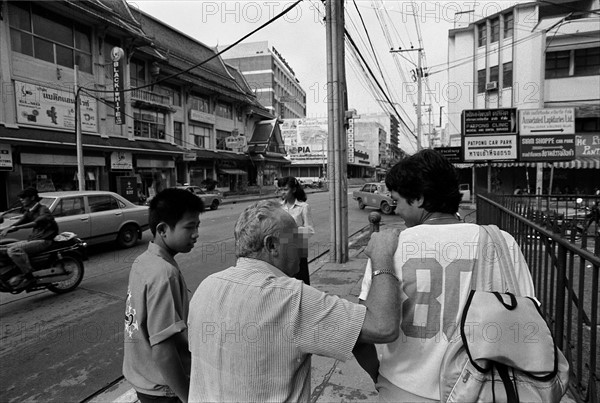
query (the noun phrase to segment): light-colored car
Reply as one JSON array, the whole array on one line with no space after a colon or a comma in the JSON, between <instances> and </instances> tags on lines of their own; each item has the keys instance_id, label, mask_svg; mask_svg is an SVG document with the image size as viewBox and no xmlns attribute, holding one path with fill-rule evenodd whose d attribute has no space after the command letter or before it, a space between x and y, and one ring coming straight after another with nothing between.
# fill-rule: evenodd
<instances>
[{"instance_id":1,"label":"light-colored car","mask_svg":"<svg viewBox=\"0 0 600 403\"><path fill-rule=\"evenodd\" d=\"M204 202L205 208L209 208L212 210L216 210L222 202L223 198L222 194L217 190L209 191L205 190L198 186L185 185L183 186L177 186L178 189L182 189L187 190L193 193L197 196Z\"/></svg>"},{"instance_id":2,"label":"light-colored car","mask_svg":"<svg viewBox=\"0 0 600 403\"><path fill-rule=\"evenodd\" d=\"M396 201L392 199L390 193L387 189L385 183L379 182L365 183L362 188L353 192L353 199L357 200L359 209L364 209L366 206L378 208L385 214L393 214L396 207Z\"/></svg>"},{"instance_id":3,"label":"light-colored car","mask_svg":"<svg viewBox=\"0 0 600 403\"><path fill-rule=\"evenodd\" d=\"M105 191L62 191L40 193L41 203L49 208L56 220L60 232L73 232L90 244L115 241L122 247L133 247L141 237L144 230L148 229L148 207L135 205L116 193ZM9 238L26 239L31 232L31 228L8 233ZM11 225L19 219L21 215L16 215L6 218L0 229Z\"/></svg>"}]
</instances>

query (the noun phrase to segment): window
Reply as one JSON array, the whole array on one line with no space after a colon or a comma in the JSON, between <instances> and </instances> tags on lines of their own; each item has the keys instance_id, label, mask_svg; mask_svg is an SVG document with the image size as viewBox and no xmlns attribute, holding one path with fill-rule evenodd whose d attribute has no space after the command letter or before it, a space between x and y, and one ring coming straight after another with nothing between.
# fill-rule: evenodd
<instances>
[{"instance_id":1,"label":"window","mask_svg":"<svg viewBox=\"0 0 600 403\"><path fill-rule=\"evenodd\" d=\"M577 133L582 132L600 132L600 118L596 118L592 117L593 118L576 118L575 123L575 130Z\"/></svg>"},{"instance_id":2,"label":"window","mask_svg":"<svg viewBox=\"0 0 600 403\"><path fill-rule=\"evenodd\" d=\"M146 64L143 60L135 59L130 60L130 87L133 88L145 85L146 83Z\"/></svg>"},{"instance_id":3,"label":"window","mask_svg":"<svg viewBox=\"0 0 600 403\"><path fill-rule=\"evenodd\" d=\"M183 146L183 123L181 122L174 122L174 140L176 144Z\"/></svg>"},{"instance_id":4,"label":"window","mask_svg":"<svg viewBox=\"0 0 600 403\"><path fill-rule=\"evenodd\" d=\"M591 48L579 49L574 50L574 75L578 76L593 75L600 75L600 47Z\"/></svg>"},{"instance_id":5,"label":"window","mask_svg":"<svg viewBox=\"0 0 600 403\"><path fill-rule=\"evenodd\" d=\"M570 51L547 52L545 62L545 78L547 79L565 77L569 76L570 56Z\"/></svg>"},{"instance_id":6,"label":"window","mask_svg":"<svg viewBox=\"0 0 600 403\"><path fill-rule=\"evenodd\" d=\"M85 214L85 209L83 199L83 197L73 197L71 198L66 198L61 200L52 213L54 217L60 217L76 215Z\"/></svg>"},{"instance_id":7,"label":"window","mask_svg":"<svg viewBox=\"0 0 600 403\"><path fill-rule=\"evenodd\" d=\"M486 24L485 22L478 25L478 46L481 47L486 45L487 37L487 29Z\"/></svg>"},{"instance_id":8,"label":"window","mask_svg":"<svg viewBox=\"0 0 600 403\"><path fill-rule=\"evenodd\" d=\"M491 28L490 38L492 43L496 42L499 40L500 32L500 22L498 16L497 18L491 19L490 22L490 30Z\"/></svg>"},{"instance_id":9,"label":"window","mask_svg":"<svg viewBox=\"0 0 600 403\"><path fill-rule=\"evenodd\" d=\"M512 62L508 62L503 64L503 88L507 88L512 87L513 77L513 64Z\"/></svg>"},{"instance_id":10,"label":"window","mask_svg":"<svg viewBox=\"0 0 600 403\"><path fill-rule=\"evenodd\" d=\"M194 136L194 143L197 147L201 148L210 149L210 138L212 130L213 129L201 126L191 125L189 126L190 134Z\"/></svg>"},{"instance_id":11,"label":"window","mask_svg":"<svg viewBox=\"0 0 600 403\"><path fill-rule=\"evenodd\" d=\"M224 139L230 136L232 134L229 132L224 131L220 130L216 130L216 149L223 150L227 150L226 146L225 141Z\"/></svg>"},{"instance_id":12,"label":"window","mask_svg":"<svg viewBox=\"0 0 600 403\"><path fill-rule=\"evenodd\" d=\"M499 80L499 66L493 66L491 67L490 68L490 77L489 81L491 82L495 81L498 82Z\"/></svg>"},{"instance_id":13,"label":"window","mask_svg":"<svg viewBox=\"0 0 600 403\"><path fill-rule=\"evenodd\" d=\"M478 70L477 81L477 92L479 93L483 93L485 92L486 80L486 71L487 70L483 69L482 70Z\"/></svg>"},{"instance_id":14,"label":"window","mask_svg":"<svg viewBox=\"0 0 600 403\"><path fill-rule=\"evenodd\" d=\"M63 17L41 8L28 2L8 2L8 11L11 31L11 46L13 51L24 54L55 64L73 69L76 63L82 72L92 73L91 40L91 33L89 28L75 23Z\"/></svg>"},{"instance_id":15,"label":"window","mask_svg":"<svg viewBox=\"0 0 600 403\"><path fill-rule=\"evenodd\" d=\"M233 116L232 105L224 103L219 102L218 104L217 102L215 114L220 117L228 119L233 119Z\"/></svg>"},{"instance_id":16,"label":"window","mask_svg":"<svg viewBox=\"0 0 600 403\"><path fill-rule=\"evenodd\" d=\"M173 87L166 85L162 85L156 87L154 91L159 94L170 98L172 106L182 107L181 98L181 93L177 87Z\"/></svg>"},{"instance_id":17,"label":"window","mask_svg":"<svg viewBox=\"0 0 600 403\"><path fill-rule=\"evenodd\" d=\"M166 117L164 113L160 112L146 110L135 108L133 108L134 120L134 136L139 137L165 140L165 125Z\"/></svg>"},{"instance_id":18,"label":"window","mask_svg":"<svg viewBox=\"0 0 600 403\"><path fill-rule=\"evenodd\" d=\"M513 36L514 26L514 18L512 13L509 13L504 15L504 38L508 38Z\"/></svg>"},{"instance_id":19,"label":"window","mask_svg":"<svg viewBox=\"0 0 600 403\"><path fill-rule=\"evenodd\" d=\"M207 98L196 95L192 96L190 101L191 105L191 109L201 111L206 113L210 113L209 103L209 99Z\"/></svg>"},{"instance_id":20,"label":"window","mask_svg":"<svg viewBox=\"0 0 600 403\"><path fill-rule=\"evenodd\" d=\"M117 201L113 197L106 195L106 196L102 195L100 196L89 196L88 199L90 210L91 213L98 212L114 210L119 208Z\"/></svg>"}]
</instances>

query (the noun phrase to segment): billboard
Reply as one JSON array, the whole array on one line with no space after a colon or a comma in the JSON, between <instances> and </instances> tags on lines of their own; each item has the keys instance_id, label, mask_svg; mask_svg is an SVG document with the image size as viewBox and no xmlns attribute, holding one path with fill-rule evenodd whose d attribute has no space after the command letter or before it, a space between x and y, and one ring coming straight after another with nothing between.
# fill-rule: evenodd
<instances>
[{"instance_id":1,"label":"billboard","mask_svg":"<svg viewBox=\"0 0 600 403\"><path fill-rule=\"evenodd\" d=\"M17 123L59 129L68 129L75 130L75 96L72 89L62 90L15 80L15 92L17 112ZM82 131L91 132L97 132L97 103L95 99L84 95L80 95L80 115Z\"/></svg>"}]
</instances>

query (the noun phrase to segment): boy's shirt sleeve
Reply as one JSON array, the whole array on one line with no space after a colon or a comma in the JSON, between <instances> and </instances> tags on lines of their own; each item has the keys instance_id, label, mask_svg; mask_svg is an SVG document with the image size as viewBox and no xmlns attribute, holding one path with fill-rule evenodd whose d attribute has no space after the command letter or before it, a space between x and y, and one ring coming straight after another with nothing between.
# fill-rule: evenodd
<instances>
[{"instance_id":1,"label":"boy's shirt sleeve","mask_svg":"<svg viewBox=\"0 0 600 403\"><path fill-rule=\"evenodd\" d=\"M162 281L157 281L148 289L146 305L147 313L147 327L150 345L153 346L186 329L186 319L181 317L179 312L183 312L188 307L184 307L184 302L181 295L180 286L178 278L168 274Z\"/></svg>"}]
</instances>

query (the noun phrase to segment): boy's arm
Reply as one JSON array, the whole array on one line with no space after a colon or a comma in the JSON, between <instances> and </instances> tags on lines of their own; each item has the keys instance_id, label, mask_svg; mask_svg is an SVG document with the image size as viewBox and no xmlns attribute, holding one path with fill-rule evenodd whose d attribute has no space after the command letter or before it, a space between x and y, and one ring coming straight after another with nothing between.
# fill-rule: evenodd
<instances>
[{"instance_id":1,"label":"boy's arm","mask_svg":"<svg viewBox=\"0 0 600 403\"><path fill-rule=\"evenodd\" d=\"M185 403L188 401L189 383L189 376L180 358L180 348L177 347L185 346L182 350L187 351L187 341L181 331L159 343L152 346L152 358L159 369L166 383L176 394L181 401Z\"/></svg>"},{"instance_id":2,"label":"boy's arm","mask_svg":"<svg viewBox=\"0 0 600 403\"><path fill-rule=\"evenodd\" d=\"M374 344L363 343L357 342L353 350L353 354L356 359L358 363L369 375L375 383L377 383L378 373L379 368L380 364L377 352ZM364 305L364 301L359 298L359 304Z\"/></svg>"},{"instance_id":3,"label":"boy's arm","mask_svg":"<svg viewBox=\"0 0 600 403\"><path fill-rule=\"evenodd\" d=\"M369 375L372 379L374 383L377 383L378 373L380 364L378 358L375 346L372 344L361 343L357 343L353 350L353 354L356 359L358 363Z\"/></svg>"}]
</instances>

